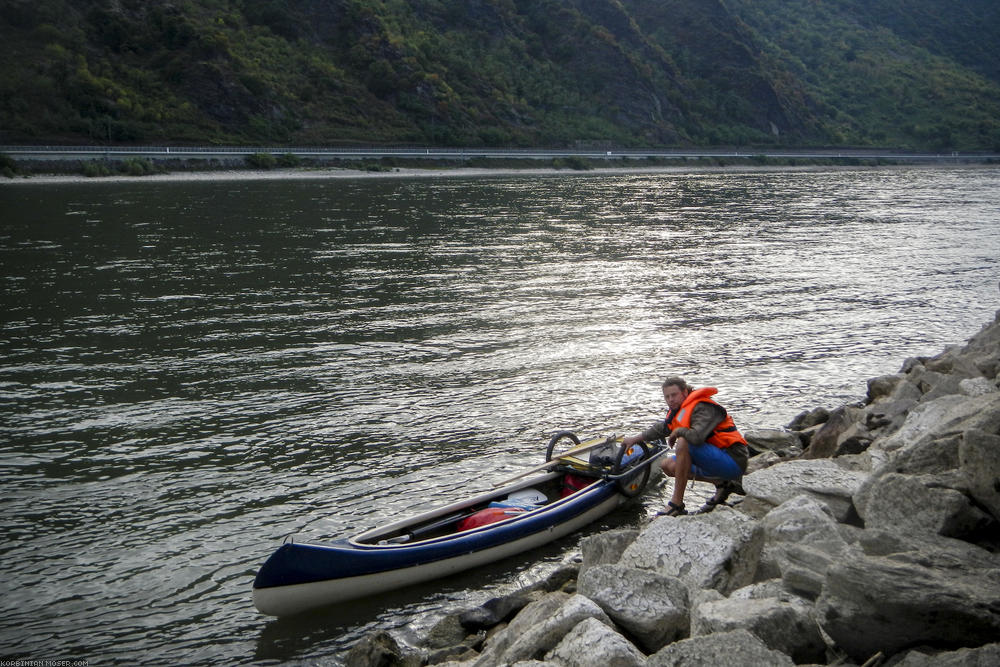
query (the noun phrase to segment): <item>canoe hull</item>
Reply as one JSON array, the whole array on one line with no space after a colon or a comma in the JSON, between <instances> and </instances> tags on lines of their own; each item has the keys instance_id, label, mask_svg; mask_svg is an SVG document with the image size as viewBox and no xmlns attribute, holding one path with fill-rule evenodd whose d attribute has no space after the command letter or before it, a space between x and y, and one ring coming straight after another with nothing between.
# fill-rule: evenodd
<instances>
[{"instance_id":1,"label":"canoe hull","mask_svg":"<svg viewBox=\"0 0 1000 667\"><path fill-rule=\"evenodd\" d=\"M288 585L254 588L253 597L256 608L262 613L275 616L288 616L324 606L394 590L407 586L443 577L519 554L570 534L609 513L627 499L615 493L569 521L554 525L512 541L412 566L358 575Z\"/></svg>"},{"instance_id":2,"label":"canoe hull","mask_svg":"<svg viewBox=\"0 0 1000 667\"><path fill-rule=\"evenodd\" d=\"M630 499L626 494L628 477L601 474L591 475L592 482L579 488L579 470L592 470L584 460L580 466L560 469L362 533L352 538L328 544L286 543L273 553L258 571L253 590L254 604L260 612L270 615L287 616L432 580L522 553L572 533L602 517ZM464 519L510 502L526 493L549 501L513 512L509 519L465 529ZM665 450L659 447L634 466L636 470L649 465Z\"/></svg>"}]
</instances>

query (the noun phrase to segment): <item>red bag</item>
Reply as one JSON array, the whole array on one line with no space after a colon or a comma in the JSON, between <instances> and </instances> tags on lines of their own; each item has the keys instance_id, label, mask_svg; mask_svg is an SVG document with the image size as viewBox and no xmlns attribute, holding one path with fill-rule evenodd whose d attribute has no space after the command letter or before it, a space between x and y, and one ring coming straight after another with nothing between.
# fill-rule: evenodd
<instances>
[{"instance_id":1,"label":"red bag","mask_svg":"<svg viewBox=\"0 0 1000 667\"><path fill-rule=\"evenodd\" d=\"M507 508L489 508L479 511L467 518L459 522L457 526L459 532L498 522L527 511L522 508L517 508L509 507Z\"/></svg>"},{"instance_id":2,"label":"red bag","mask_svg":"<svg viewBox=\"0 0 1000 667\"><path fill-rule=\"evenodd\" d=\"M565 497L592 484L596 480L572 474L571 472L564 475L563 482L563 487L561 493L561 497Z\"/></svg>"}]
</instances>

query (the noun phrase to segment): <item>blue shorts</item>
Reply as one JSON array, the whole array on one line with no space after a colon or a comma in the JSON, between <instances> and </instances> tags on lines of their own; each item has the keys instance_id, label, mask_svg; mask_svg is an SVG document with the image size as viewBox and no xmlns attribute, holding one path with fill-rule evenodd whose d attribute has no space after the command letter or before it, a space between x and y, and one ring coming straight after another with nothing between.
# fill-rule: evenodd
<instances>
[{"instance_id":1,"label":"blue shorts","mask_svg":"<svg viewBox=\"0 0 1000 667\"><path fill-rule=\"evenodd\" d=\"M706 443L701 445L689 445L689 450L692 462L692 477L698 477L714 479L733 480L739 479L743 473L738 463L723 450L713 445Z\"/></svg>"}]
</instances>

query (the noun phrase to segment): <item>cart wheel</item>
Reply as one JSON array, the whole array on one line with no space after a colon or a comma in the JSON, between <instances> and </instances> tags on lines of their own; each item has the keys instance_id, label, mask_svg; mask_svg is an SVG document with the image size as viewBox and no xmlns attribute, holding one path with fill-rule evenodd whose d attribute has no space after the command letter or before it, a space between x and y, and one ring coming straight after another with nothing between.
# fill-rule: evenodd
<instances>
[{"instance_id":1,"label":"cart wheel","mask_svg":"<svg viewBox=\"0 0 1000 667\"><path fill-rule=\"evenodd\" d=\"M549 440L545 458L546 462L551 461L554 453L556 453L558 447L558 454L564 450L580 444L579 438L573 433L569 431L559 431ZM560 440L568 439L569 442L562 442L560 445Z\"/></svg>"},{"instance_id":2,"label":"cart wheel","mask_svg":"<svg viewBox=\"0 0 1000 667\"><path fill-rule=\"evenodd\" d=\"M623 446L619 448L613 470L614 475L621 474L634 464L644 461L650 456L649 448L643 441L631 446ZM627 497L635 497L643 491L651 474L650 465L645 465L639 470L618 480L619 491ZM641 456L636 457L636 447L642 450Z\"/></svg>"}]
</instances>

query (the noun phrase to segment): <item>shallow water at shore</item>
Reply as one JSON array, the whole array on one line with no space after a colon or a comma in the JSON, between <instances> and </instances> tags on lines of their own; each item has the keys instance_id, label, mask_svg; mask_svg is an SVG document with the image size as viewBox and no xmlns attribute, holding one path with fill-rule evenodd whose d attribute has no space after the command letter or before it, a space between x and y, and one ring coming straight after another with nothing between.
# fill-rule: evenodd
<instances>
[{"instance_id":1,"label":"shallow water at shore","mask_svg":"<svg viewBox=\"0 0 1000 667\"><path fill-rule=\"evenodd\" d=\"M255 569L287 533L321 541L458 498L537 463L549 434L564 427L595 435L638 431L661 414L658 381L669 372L721 388L720 399L744 429L781 427L802 409L860 400L868 377L896 371L904 358L963 341L991 318L1000 300L1000 169L893 169L529 175L323 179L112 181L1 188L5 317L1 345L4 596L0 633L5 656L158 664L334 660L360 632L373 627L419 628L450 607L467 606L538 575L571 553L577 537L502 564L305 619L275 622L257 615L249 602ZM642 505L614 515L604 525L636 524L665 498L653 492Z\"/></svg>"}]
</instances>

